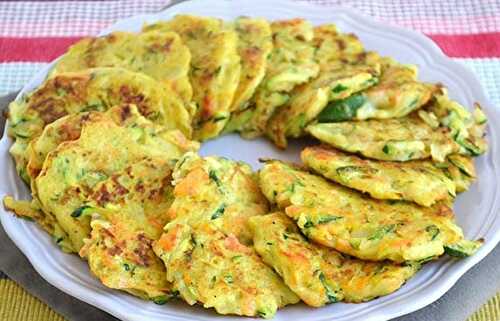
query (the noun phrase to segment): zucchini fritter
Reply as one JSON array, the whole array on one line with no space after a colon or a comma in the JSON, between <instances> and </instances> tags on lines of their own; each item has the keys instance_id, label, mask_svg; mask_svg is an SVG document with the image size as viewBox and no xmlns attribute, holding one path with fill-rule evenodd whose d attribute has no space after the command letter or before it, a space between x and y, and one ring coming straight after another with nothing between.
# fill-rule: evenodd
<instances>
[{"instance_id":1,"label":"zucchini fritter","mask_svg":"<svg viewBox=\"0 0 500 321\"><path fill-rule=\"evenodd\" d=\"M256 250L266 263L274 268L277 273L282 276L286 284L305 302L311 306L317 307L338 301L357 302L367 301L377 297L389 294L395 291L418 270L419 264L399 265L387 262L367 262L345 256L334 250L308 242L300 233L294 222L283 213L279 212L263 216L253 217L249 220L254 234L254 245Z\"/></svg>"},{"instance_id":2,"label":"zucchini fritter","mask_svg":"<svg viewBox=\"0 0 500 321\"><path fill-rule=\"evenodd\" d=\"M473 113L469 112L466 108L455 101L449 98L445 88L440 88L440 92L434 96L431 103L419 112L419 116L430 125L436 128L446 128L449 132L449 136L458 144L459 148L458 153L469 156L479 156L487 151L487 142L485 138L485 134L487 120L486 116L483 112L479 104L475 102Z\"/></svg>"},{"instance_id":3,"label":"zucchini fritter","mask_svg":"<svg viewBox=\"0 0 500 321\"><path fill-rule=\"evenodd\" d=\"M16 162L16 168L23 180L30 181L26 172L27 156L27 146L32 139L40 135L46 125L64 116L89 111L104 111L114 106L129 103L137 105L141 114L152 121L169 129L178 129L189 138L191 134L190 118L181 100L175 95L170 95L168 89L158 85L157 81L143 74L119 68L107 68L103 67L76 72L71 72L60 74L48 79L37 89L19 101L14 102L10 105L9 116L9 135L16 139L10 150Z\"/></svg>"},{"instance_id":4,"label":"zucchini fritter","mask_svg":"<svg viewBox=\"0 0 500 321\"><path fill-rule=\"evenodd\" d=\"M401 200L412 201L423 206L430 206L439 201L448 199L456 195L455 183L430 161L393 162L365 160L353 155L348 155L331 148L318 146L305 148L300 155L304 164L317 173L340 184L368 194L374 198L384 200Z\"/></svg>"},{"instance_id":5,"label":"zucchini fritter","mask_svg":"<svg viewBox=\"0 0 500 321\"><path fill-rule=\"evenodd\" d=\"M253 97L252 106L238 113L232 115L228 130L235 130L240 132L246 137L255 137L264 133L268 121L277 109L289 101L290 93L295 86L305 83L318 74L319 69L318 65L314 60L314 47L312 46L313 28L310 23L302 19L289 19L291 20L275 21L271 23L273 47L267 62L267 68L265 76Z\"/></svg>"},{"instance_id":6,"label":"zucchini fritter","mask_svg":"<svg viewBox=\"0 0 500 321\"><path fill-rule=\"evenodd\" d=\"M155 253L163 260L167 268L167 278L179 292L181 297L188 303L192 305L199 301L206 308L214 308L219 314L234 314L248 316L259 316L265 318L272 318L279 307L298 302L298 298L269 267L264 264L253 249L242 244L238 240L233 234L226 235L209 222L201 222L193 227L176 221L167 224L165 232L154 246Z\"/></svg>"},{"instance_id":7,"label":"zucchini fritter","mask_svg":"<svg viewBox=\"0 0 500 321\"><path fill-rule=\"evenodd\" d=\"M262 215L268 212L268 204L266 199L260 191L256 176L247 164L233 161L219 157L208 157L200 158L197 154L187 153L176 165L173 175L175 187L174 192L175 200L168 212L170 220L192 224L205 221L214 224L225 233L235 235L242 244L251 244L252 237L247 224L248 218L257 215Z\"/></svg>"},{"instance_id":8,"label":"zucchini fritter","mask_svg":"<svg viewBox=\"0 0 500 321\"><path fill-rule=\"evenodd\" d=\"M390 119L340 122L336 123L320 123L307 126L307 130L311 135L325 143L347 152L357 153L369 158L390 161L406 161L431 157L435 160L441 162L445 160L446 156L458 151L458 145L449 137L447 128L432 128L417 115L413 114L406 117Z\"/></svg>"},{"instance_id":9,"label":"zucchini fritter","mask_svg":"<svg viewBox=\"0 0 500 321\"><path fill-rule=\"evenodd\" d=\"M448 156L447 161L442 163L436 163L435 166L441 169L446 176L453 181L457 193L463 192L469 189L470 185L475 181L477 177L473 159L471 157L457 154L452 155Z\"/></svg>"},{"instance_id":10,"label":"zucchini fritter","mask_svg":"<svg viewBox=\"0 0 500 321\"><path fill-rule=\"evenodd\" d=\"M226 26L222 20L214 18L183 15L178 15L169 21L156 23L145 27L145 31L155 30L160 32L173 31L179 34L191 53L191 67L189 75L194 94L193 99L197 106L197 110L194 119L194 137L199 140L204 140L216 137L222 130L229 119L231 105L240 77L241 70L240 59L237 51L238 39L236 32L230 26Z\"/></svg>"},{"instance_id":11,"label":"zucchini fritter","mask_svg":"<svg viewBox=\"0 0 500 321\"><path fill-rule=\"evenodd\" d=\"M141 72L168 86L171 90L179 95L183 101L186 108L190 108L192 89L188 77L191 55L188 49L177 34L173 32L145 32L141 33L119 32L114 32L104 36L95 38L85 38L70 47L67 53L58 60L51 72L51 76L61 73L81 70L98 67L121 67L136 72Z\"/></svg>"},{"instance_id":12,"label":"zucchini fritter","mask_svg":"<svg viewBox=\"0 0 500 321\"><path fill-rule=\"evenodd\" d=\"M101 207L119 195L134 195L132 188L124 188L123 184L132 182L141 183L137 178L133 180L117 181L114 175L149 160L155 164L161 164L161 169L157 167L151 168L150 172L159 171L159 175L164 175L166 180L161 181L162 185L170 181L170 172L175 162L187 151L197 149L197 144L186 144L187 139L178 140L183 135L178 131L168 131L160 127L156 128L153 123L139 115L136 120L136 126L123 127L118 125L110 118L99 121L85 123L77 140L64 142L48 154L41 171L32 185L33 196L38 199L43 210L54 215L61 226L69 236L74 249L78 251L83 244L83 240L90 234L89 217L81 213L93 199ZM116 188L112 191L107 189L106 185ZM93 194L102 196L92 198ZM145 189L138 186L140 192ZM159 222L160 229L164 222Z\"/></svg>"},{"instance_id":13,"label":"zucchini fritter","mask_svg":"<svg viewBox=\"0 0 500 321\"><path fill-rule=\"evenodd\" d=\"M285 148L287 144L286 137L301 137L304 133L304 129L325 107L329 101L344 99L377 83L380 72L380 58L375 52L365 52L361 43L353 34L340 34L334 25L323 25L315 28L313 41L315 49L315 58L321 68L317 77L305 84L297 87L292 91L290 101L276 112L267 125L266 133L278 147Z\"/></svg>"},{"instance_id":14,"label":"zucchini fritter","mask_svg":"<svg viewBox=\"0 0 500 321\"><path fill-rule=\"evenodd\" d=\"M445 253L443 248L464 241L462 230L455 224L452 209L442 203L431 207L421 207L407 202L397 201L382 201L369 198L347 188L327 181L320 177L278 161L269 161L260 172L260 185L263 192L270 202L275 204L294 220L307 237L316 242L361 259L378 261L387 259L398 262L427 260Z\"/></svg>"},{"instance_id":15,"label":"zucchini fritter","mask_svg":"<svg viewBox=\"0 0 500 321\"><path fill-rule=\"evenodd\" d=\"M27 152L28 154L28 163L26 168L27 174L31 181L37 177L43 166L43 164L48 154L63 142L78 139L80 135L82 126L87 122L94 122L104 120L106 116L101 112L92 111L90 112L86 112L68 115L58 119L46 126L40 136L33 139L28 146ZM128 104L125 108L131 108Z\"/></svg>"},{"instance_id":16,"label":"zucchini fritter","mask_svg":"<svg viewBox=\"0 0 500 321\"><path fill-rule=\"evenodd\" d=\"M366 157L382 160L403 161L432 157L434 161L443 162L448 155L457 153L468 156L477 156L487 151L487 143L485 137L486 117L477 103L472 113L456 102L448 98L445 90L441 88L441 93L435 95L430 103L420 110L405 117L388 119L376 119L361 121L346 121L335 123L319 123L308 126L306 130L313 136L324 142L342 150L360 154Z\"/></svg>"},{"instance_id":17,"label":"zucchini fritter","mask_svg":"<svg viewBox=\"0 0 500 321\"><path fill-rule=\"evenodd\" d=\"M167 282L163 263L154 253L152 249L153 240L148 237L144 232L136 229L137 225L134 220L126 221L119 219L113 224L103 218L95 217L91 223L91 237L85 240L85 244L80 251L80 255L88 260L89 267L93 274L97 276L103 284L109 288L123 290L141 298L154 300L156 302L160 300L166 300L172 296L171 285Z\"/></svg>"},{"instance_id":18,"label":"zucchini fritter","mask_svg":"<svg viewBox=\"0 0 500 321\"><path fill-rule=\"evenodd\" d=\"M80 250L79 254L88 260L91 271L108 287L123 290L143 298L150 299L158 303L162 303L174 295L170 285L166 280L164 264L155 255L152 248L153 242L159 238L168 219L167 211L173 200L172 189L170 184L172 165L168 159L147 156L143 159L131 164L122 171L115 173L108 179L97 183L88 197L87 203L76 211L80 217L91 215L91 231L90 238L84 240L85 245Z\"/></svg>"},{"instance_id":19,"label":"zucchini fritter","mask_svg":"<svg viewBox=\"0 0 500 321\"><path fill-rule=\"evenodd\" d=\"M47 154L58 147L62 142L74 140L78 139L83 125L88 122L92 122L101 121L109 118L117 124L128 128L136 132L144 131L148 134L155 135L160 132L163 138L188 150L194 149L198 149L198 144L187 139L180 132L172 131L168 134L161 128L152 124L148 120L141 117L136 105L131 105L126 104L110 108L104 113L95 111L72 114L61 118L46 126L41 135L32 140L28 147L28 158L27 173L31 180L35 178L41 170Z\"/></svg>"},{"instance_id":20,"label":"zucchini fritter","mask_svg":"<svg viewBox=\"0 0 500 321\"><path fill-rule=\"evenodd\" d=\"M375 85L362 92L342 100L333 101L326 107L321 112L318 116L318 122L336 122L349 120L382 119L402 117L418 109L429 101L438 87L430 84L421 83L417 79L417 70L416 66L410 65L403 65L398 63L392 59L387 57L381 59L381 72L380 81Z\"/></svg>"},{"instance_id":21,"label":"zucchini fritter","mask_svg":"<svg viewBox=\"0 0 500 321\"><path fill-rule=\"evenodd\" d=\"M239 17L234 23L235 30L238 35L238 53L241 59L241 73L239 83L231 105L231 111L243 110L248 106L249 102L266 73L267 63L267 58L272 49L271 29L268 20L256 18Z\"/></svg>"},{"instance_id":22,"label":"zucchini fritter","mask_svg":"<svg viewBox=\"0 0 500 321\"><path fill-rule=\"evenodd\" d=\"M5 196L3 202L5 209L13 212L19 217L35 221L38 225L50 235L55 243L65 252L69 253L76 252L72 245L67 233L61 227L52 213L42 211L39 202L35 199L31 201L17 200L10 196Z\"/></svg>"}]
</instances>

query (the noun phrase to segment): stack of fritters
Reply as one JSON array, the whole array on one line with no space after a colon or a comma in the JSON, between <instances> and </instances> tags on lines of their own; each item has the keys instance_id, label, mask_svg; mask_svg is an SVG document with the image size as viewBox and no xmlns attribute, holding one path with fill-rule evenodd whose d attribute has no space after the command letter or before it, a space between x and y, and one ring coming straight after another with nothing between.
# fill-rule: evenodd
<instances>
[{"instance_id":1,"label":"stack of fritters","mask_svg":"<svg viewBox=\"0 0 500 321\"><path fill-rule=\"evenodd\" d=\"M138 33L119 32L80 41L56 62L44 84L10 105L8 134L15 139L11 151L20 177L31 186L32 201L15 201L11 196L4 199L5 206L21 216L35 220L65 252L78 253L104 285L162 304L174 297L224 313L271 318L280 307L302 301L316 308L333 302L364 302L395 291L425 263L445 254L462 258L474 253L482 242L466 240L455 222L452 205L457 194L466 191L477 176L472 157L486 152L485 130L486 118L477 104L473 113L449 98L443 85L419 82L416 68L366 50L355 35L342 33L332 24L314 27L302 18L278 21L241 17L230 23L215 18L182 15L146 26ZM266 136L281 148L287 147L288 139L310 135L324 143L302 150L303 166L268 159L257 174L244 163L217 157L201 157L196 154L200 142L233 131L247 138Z\"/></svg>"}]
</instances>

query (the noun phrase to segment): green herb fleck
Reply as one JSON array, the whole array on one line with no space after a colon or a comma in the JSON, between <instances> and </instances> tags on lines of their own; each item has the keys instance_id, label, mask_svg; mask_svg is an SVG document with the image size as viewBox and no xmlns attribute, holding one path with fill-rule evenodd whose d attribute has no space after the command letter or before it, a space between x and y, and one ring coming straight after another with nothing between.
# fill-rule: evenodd
<instances>
[{"instance_id":1,"label":"green herb fleck","mask_svg":"<svg viewBox=\"0 0 500 321\"><path fill-rule=\"evenodd\" d=\"M217 116L213 118L213 121L216 122L227 119L227 116Z\"/></svg>"},{"instance_id":2,"label":"green herb fleck","mask_svg":"<svg viewBox=\"0 0 500 321\"><path fill-rule=\"evenodd\" d=\"M322 271L320 271L318 277L324 288L325 289L328 300L328 303L334 303L338 302L338 298L336 293L331 287L328 283L324 274Z\"/></svg>"},{"instance_id":3,"label":"green herb fleck","mask_svg":"<svg viewBox=\"0 0 500 321\"><path fill-rule=\"evenodd\" d=\"M377 240L382 239L385 235L394 231L396 227L396 225L394 224L389 224L391 225L386 225L376 230L368 239L369 240Z\"/></svg>"},{"instance_id":4,"label":"green herb fleck","mask_svg":"<svg viewBox=\"0 0 500 321\"><path fill-rule=\"evenodd\" d=\"M211 219L214 220L220 217L224 214L226 205L223 202L216 210L213 214L212 213Z\"/></svg>"},{"instance_id":5,"label":"green herb fleck","mask_svg":"<svg viewBox=\"0 0 500 321\"><path fill-rule=\"evenodd\" d=\"M287 191L290 191L288 192L294 193L296 191L296 187L299 186L304 187L304 184L299 180L297 180L293 182L287 189Z\"/></svg>"},{"instance_id":6,"label":"green herb fleck","mask_svg":"<svg viewBox=\"0 0 500 321\"><path fill-rule=\"evenodd\" d=\"M334 221L336 221L343 218L342 216L327 215L323 215L317 220L317 224L325 224Z\"/></svg>"},{"instance_id":7,"label":"green herb fleck","mask_svg":"<svg viewBox=\"0 0 500 321\"><path fill-rule=\"evenodd\" d=\"M433 260L436 256L429 256L427 257L426 257L422 259L418 260L418 262L416 263L423 264Z\"/></svg>"},{"instance_id":8,"label":"green herb fleck","mask_svg":"<svg viewBox=\"0 0 500 321\"><path fill-rule=\"evenodd\" d=\"M232 275L226 275L225 274L224 279L227 284L231 284L233 283L233 279Z\"/></svg>"},{"instance_id":9,"label":"green herb fleck","mask_svg":"<svg viewBox=\"0 0 500 321\"><path fill-rule=\"evenodd\" d=\"M303 226L305 228L310 228L314 226L314 223L309 219L308 218Z\"/></svg>"},{"instance_id":10,"label":"green herb fleck","mask_svg":"<svg viewBox=\"0 0 500 321\"><path fill-rule=\"evenodd\" d=\"M348 87L341 84L337 84L332 90L333 93L339 93L348 89Z\"/></svg>"},{"instance_id":11,"label":"green herb fleck","mask_svg":"<svg viewBox=\"0 0 500 321\"><path fill-rule=\"evenodd\" d=\"M408 109L412 109L418 105L416 104L420 101L418 100L420 99L416 98L414 99L409 103L408 108Z\"/></svg>"},{"instance_id":12,"label":"green herb fleck","mask_svg":"<svg viewBox=\"0 0 500 321\"><path fill-rule=\"evenodd\" d=\"M165 304L168 300L168 299L167 295L163 295L159 296L152 298L152 301L156 304L161 305Z\"/></svg>"},{"instance_id":13,"label":"green herb fleck","mask_svg":"<svg viewBox=\"0 0 500 321\"><path fill-rule=\"evenodd\" d=\"M430 234L431 238L431 241L435 240L436 238L440 233L440 229L435 225L430 225L425 228L426 232Z\"/></svg>"},{"instance_id":14,"label":"green herb fleck","mask_svg":"<svg viewBox=\"0 0 500 321\"><path fill-rule=\"evenodd\" d=\"M74 210L71 214L71 215L73 218L77 218L81 216L87 208L88 209L92 207L85 205Z\"/></svg>"},{"instance_id":15,"label":"green herb fleck","mask_svg":"<svg viewBox=\"0 0 500 321\"><path fill-rule=\"evenodd\" d=\"M219 188L222 184L218 176L217 175L215 170L210 170L209 173L209 178L216 183L216 184Z\"/></svg>"},{"instance_id":16,"label":"green herb fleck","mask_svg":"<svg viewBox=\"0 0 500 321\"><path fill-rule=\"evenodd\" d=\"M267 319L272 317L273 315L274 314L266 311L258 310L257 311L257 315L260 317Z\"/></svg>"}]
</instances>

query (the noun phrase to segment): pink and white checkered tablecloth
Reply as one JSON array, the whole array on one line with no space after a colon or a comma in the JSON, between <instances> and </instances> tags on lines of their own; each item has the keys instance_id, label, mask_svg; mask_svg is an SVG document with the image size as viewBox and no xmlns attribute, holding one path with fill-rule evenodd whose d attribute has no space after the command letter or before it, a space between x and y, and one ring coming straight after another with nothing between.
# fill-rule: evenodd
<instances>
[{"instance_id":1,"label":"pink and white checkered tablecloth","mask_svg":"<svg viewBox=\"0 0 500 321\"><path fill-rule=\"evenodd\" d=\"M41 67L65 51L68 46L84 36L95 35L102 29L119 19L138 14L158 11L169 3L169 0L151 0L147 1L131 0L109 1L0 1L0 95L18 89ZM325 7L326 11L330 6L336 4L352 7L365 14L389 23L421 31L433 39L450 57L465 64L477 74L493 102L500 106L500 1L492 0L418 1L400 0L309 0L307 1Z\"/></svg>"}]
</instances>

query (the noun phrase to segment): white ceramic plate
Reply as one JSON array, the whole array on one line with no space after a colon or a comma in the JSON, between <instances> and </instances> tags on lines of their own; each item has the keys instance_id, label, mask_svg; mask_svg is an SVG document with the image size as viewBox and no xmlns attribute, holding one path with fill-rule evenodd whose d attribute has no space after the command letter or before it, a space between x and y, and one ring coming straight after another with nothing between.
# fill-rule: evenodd
<instances>
[{"instance_id":1,"label":"white ceramic plate","mask_svg":"<svg viewBox=\"0 0 500 321\"><path fill-rule=\"evenodd\" d=\"M499 160L500 112L487 100L477 79L469 70L445 57L438 47L423 35L410 31L385 25L341 7L317 7L285 1L245 0L219 0L210 2L195 0L177 5L161 13L134 17L120 21L104 31L102 34L117 30L138 31L144 23L169 18L176 14L185 13L214 16L226 19L232 19L242 15L279 19L294 17L303 17L317 24L334 22L343 32L355 32L368 48L393 57L402 62L417 64L420 68L420 78L426 81L441 82L449 88L451 96L467 106L476 101L481 103L489 119L488 137L490 145L489 153L476 159L479 179L467 193L459 196L455 206L457 220L464 230L466 237L473 239L483 237L486 241L483 247L472 257L459 261L444 257L425 266L417 275L395 293L363 304L335 304L319 309L312 309L301 304L285 308L277 313L275 320L362 320L366 321L385 320L409 313L430 304L444 294L464 273L488 254L500 240L500 219L497 215L500 205L498 181L500 183ZM43 278L60 289L121 319L134 321L161 320L192 320L249 319L216 315L213 311L177 302L159 306L104 287L90 274L86 264L76 256L62 253L44 232L33 223L18 219L0 208L0 219L9 236L23 252ZM248 162L257 170L259 157L270 157L297 161L300 148L305 143L297 141L285 152L279 151L265 140L243 141L236 135L222 137L203 145L202 154L216 154ZM20 198L29 198L29 193L18 177L8 151L12 141L5 136L0 142L0 198L7 194ZM27 92L39 85L46 76L49 66L34 77L22 91Z\"/></svg>"}]
</instances>

